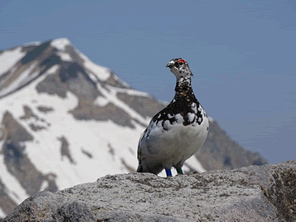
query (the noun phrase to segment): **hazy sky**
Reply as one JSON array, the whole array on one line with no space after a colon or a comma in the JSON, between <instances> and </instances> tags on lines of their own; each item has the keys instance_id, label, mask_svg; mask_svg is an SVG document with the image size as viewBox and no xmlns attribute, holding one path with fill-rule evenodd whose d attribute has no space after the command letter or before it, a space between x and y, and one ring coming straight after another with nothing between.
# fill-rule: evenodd
<instances>
[{"instance_id":1,"label":"hazy sky","mask_svg":"<svg viewBox=\"0 0 296 222\"><path fill-rule=\"evenodd\" d=\"M136 89L150 93L159 100L170 101L174 96L175 78L165 66L171 58L181 57L187 60L194 75L193 86L196 96L206 110L232 138L248 149L259 152L272 163L280 162L296 158L295 138L296 134L296 0L183 0L115 1L88 1L74 0L68 1L52 0L48 1L32 0L0 0L0 50L10 48L27 42L40 41L64 37L68 38L74 46L97 64L110 68L122 79Z\"/></svg>"}]
</instances>

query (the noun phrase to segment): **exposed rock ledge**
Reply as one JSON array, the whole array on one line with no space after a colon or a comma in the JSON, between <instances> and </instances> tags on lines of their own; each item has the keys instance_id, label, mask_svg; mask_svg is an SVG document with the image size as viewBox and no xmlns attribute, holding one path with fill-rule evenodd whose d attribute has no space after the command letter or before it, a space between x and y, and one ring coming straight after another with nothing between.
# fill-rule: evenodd
<instances>
[{"instance_id":1,"label":"exposed rock ledge","mask_svg":"<svg viewBox=\"0 0 296 222\"><path fill-rule=\"evenodd\" d=\"M46 191L37 193L26 200L16 208L14 212L6 217L4 221L128 221L296 221L296 160L273 165L251 166L229 171L213 171L200 174L196 173L168 178L163 178L150 174L141 174L137 173L117 175L109 175L99 179L94 183L83 184L54 193Z\"/></svg>"}]
</instances>

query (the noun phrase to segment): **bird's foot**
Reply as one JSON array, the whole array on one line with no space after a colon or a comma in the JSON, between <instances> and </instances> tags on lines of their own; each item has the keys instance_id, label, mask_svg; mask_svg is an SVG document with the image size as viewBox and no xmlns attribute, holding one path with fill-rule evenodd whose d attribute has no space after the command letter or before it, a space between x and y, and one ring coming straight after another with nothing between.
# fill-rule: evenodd
<instances>
[{"instance_id":1,"label":"bird's foot","mask_svg":"<svg viewBox=\"0 0 296 222\"><path fill-rule=\"evenodd\" d=\"M171 169L165 169L167 177L172 177Z\"/></svg>"},{"instance_id":2,"label":"bird's foot","mask_svg":"<svg viewBox=\"0 0 296 222\"><path fill-rule=\"evenodd\" d=\"M184 174L181 167L176 169L178 174Z\"/></svg>"}]
</instances>

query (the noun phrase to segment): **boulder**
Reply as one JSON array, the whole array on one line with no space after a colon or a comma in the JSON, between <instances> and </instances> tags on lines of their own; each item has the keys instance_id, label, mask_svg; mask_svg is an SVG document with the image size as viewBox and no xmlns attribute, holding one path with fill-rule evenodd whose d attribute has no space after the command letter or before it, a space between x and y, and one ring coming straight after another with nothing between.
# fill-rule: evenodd
<instances>
[{"instance_id":1,"label":"boulder","mask_svg":"<svg viewBox=\"0 0 296 222\"><path fill-rule=\"evenodd\" d=\"M28 198L17 207L14 212L6 217L3 221L127 221L256 221L296 221L296 160L293 160L273 165L253 166L245 167L229 171L213 171L202 173L191 173L187 175L180 175L169 178L164 178L148 173L137 173L110 175L100 178L96 182L83 184L53 193L48 191L40 192Z\"/></svg>"}]
</instances>

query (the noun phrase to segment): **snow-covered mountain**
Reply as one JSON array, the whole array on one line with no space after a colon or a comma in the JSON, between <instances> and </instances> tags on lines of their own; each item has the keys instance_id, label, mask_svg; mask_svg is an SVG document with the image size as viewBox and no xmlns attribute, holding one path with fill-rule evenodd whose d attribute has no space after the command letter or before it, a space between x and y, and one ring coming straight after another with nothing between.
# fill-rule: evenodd
<instances>
[{"instance_id":1,"label":"snow-covered mountain","mask_svg":"<svg viewBox=\"0 0 296 222\"><path fill-rule=\"evenodd\" d=\"M132 88L109 69L95 64L71 45L68 39L58 39L41 43L32 43L6 50L0 52L0 204L0 217L10 213L16 205L32 194L45 189L54 191L75 185L80 183L91 182L104 175L111 174L134 172L137 166L137 160L136 156L138 139L153 115L164 107L164 103L158 101L147 93L138 91ZM194 157L190 158L186 163L184 170L196 170L200 172L211 169L231 168L254 164L260 165L267 162L258 154L246 151L227 136L219 127L216 122L212 120L209 137L205 144L206 149L202 149L202 164ZM226 141L231 145L225 148ZM243 153L243 157L236 158Z\"/></svg>"}]
</instances>

